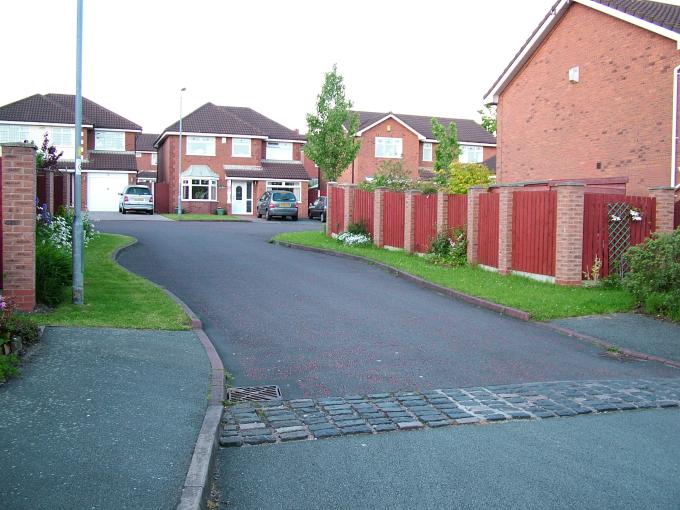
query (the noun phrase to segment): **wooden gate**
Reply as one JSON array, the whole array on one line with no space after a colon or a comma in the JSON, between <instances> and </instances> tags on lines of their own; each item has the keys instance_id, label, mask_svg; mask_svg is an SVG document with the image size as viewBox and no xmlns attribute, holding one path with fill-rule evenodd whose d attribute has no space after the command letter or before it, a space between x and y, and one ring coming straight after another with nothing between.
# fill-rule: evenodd
<instances>
[{"instance_id":1,"label":"wooden gate","mask_svg":"<svg viewBox=\"0 0 680 510\"><path fill-rule=\"evenodd\" d=\"M363 221L366 225L367 229L372 237L374 233L374 194L375 193L359 189L354 189L354 201L352 222L356 223Z\"/></svg>"},{"instance_id":2,"label":"wooden gate","mask_svg":"<svg viewBox=\"0 0 680 510\"><path fill-rule=\"evenodd\" d=\"M436 223L437 223L437 194L415 194L413 206L415 207L414 216L414 251L422 253L429 251L430 246L437 233Z\"/></svg>"},{"instance_id":3,"label":"wooden gate","mask_svg":"<svg viewBox=\"0 0 680 510\"><path fill-rule=\"evenodd\" d=\"M678 228L680 225L680 200L675 202L674 207L674 228Z\"/></svg>"},{"instance_id":4,"label":"wooden gate","mask_svg":"<svg viewBox=\"0 0 680 510\"><path fill-rule=\"evenodd\" d=\"M161 182L159 183L155 183L154 190L154 211L157 213L170 213L169 192L169 184L166 182Z\"/></svg>"},{"instance_id":5,"label":"wooden gate","mask_svg":"<svg viewBox=\"0 0 680 510\"><path fill-rule=\"evenodd\" d=\"M332 187L330 193L331 212L328 221L330 221L330 232L332 233L339 234L343 232L346 227L344 224L344 188Z\"/></svg>"},{"instance_id":6,"label":"wooden gate","mask_svg":"<svg viewBox=\"0 0 680 510\"><path fill-rule=\"evenodd\" d=\"M513 193L512 242L512 266L514 270L537 274L555 276L556 245L556 233L557 191L518 191Z\"/></svg>"},{"instance_id":7,"label":"wooden gate","mask_svg":"<svg viewBox=\"0 0 680 510\"><path fill-rule=\"evenodd\" d=\"M403 193L387 191L384 194L383 226L383 245L398 248L403 248L404 244L405 197Z\"/></svg>"},{"instance_id":8,"label":"wooden gate","mask_svg":"<svg viewBox=\"0 0 680 510\"><path fill-rule=\"evenodd\" d=\"M464 228L467 223L467 211L468 199L467 195L457 194L448 194L448 214L447 223L449 228Z\"/></svg>"},{"instance_id":9,"label":"wooden gate","mask_svg":"<svg viewBox=\"0 0 680 510\"><path fill-rule=\"evenodd\" d=\"M479 263L493 267L498 267L499 231L499 195L491 193L484 193L479 195L479 230L478 253Z\"/></svg>"}]
</instances>

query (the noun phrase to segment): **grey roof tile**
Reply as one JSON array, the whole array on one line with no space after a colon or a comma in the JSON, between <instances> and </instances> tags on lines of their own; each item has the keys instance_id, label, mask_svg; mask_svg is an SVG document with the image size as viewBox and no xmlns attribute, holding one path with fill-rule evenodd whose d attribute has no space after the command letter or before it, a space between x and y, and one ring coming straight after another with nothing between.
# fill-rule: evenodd
<instances>
[{"instance_id":1,"label":"grey roof tile","mask_svg":"<svg viewBox=\"0 0 680 510\"><path fill-rule=\"evenodd\" d=\"M149 133L139 133L136 137L136 151L156 152L157 150L154 145L155 140L159 137L159 134Z\"/></svg>"},{"instance_id":2,"label":"grey roof tile","mask_svg":"<svg viewBox=\"0 0 680 510\"><path fill-rule=\"evenodd\" d=\"M249 168L243 167L232 167L226 166L226 175L231 178L237 177L260 179L302 180L309 180L309 177L302 163L298 161L286 162L267 160L263 160L260 167L253 167Z\"/></svg>"}]
</instances>

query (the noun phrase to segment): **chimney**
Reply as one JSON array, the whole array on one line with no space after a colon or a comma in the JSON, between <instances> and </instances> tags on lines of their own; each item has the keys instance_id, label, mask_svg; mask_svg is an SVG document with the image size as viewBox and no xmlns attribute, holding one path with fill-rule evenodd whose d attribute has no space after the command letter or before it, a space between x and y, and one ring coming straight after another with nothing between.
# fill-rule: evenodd
<instances>
[{"instance_id":1,"label":"chimney","mask_svg":"<svg viewBox=\"0 0 680 510\"><path fill-rule=\"evenodd\" d=\"M299 129L297 128L295 128L294 131L296 134L299 134Z\"/></svg>"}]
</instances>

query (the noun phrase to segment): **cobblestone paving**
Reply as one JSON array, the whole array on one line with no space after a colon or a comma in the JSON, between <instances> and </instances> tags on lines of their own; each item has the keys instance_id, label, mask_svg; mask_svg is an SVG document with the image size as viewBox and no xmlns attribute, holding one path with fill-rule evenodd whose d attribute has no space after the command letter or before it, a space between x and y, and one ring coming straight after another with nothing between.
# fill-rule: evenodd
<instances>
[{"instance_id":1,"label":"cobblestone paving","mask_svg":"<svg viewBox=\"0 0 680 510\"><path fill-rule=\"evenodd\" d=\"M335 437L356 434L368 434L469 424L477 424L524 419L543 419L595 413L651 408L680 407L680 379L653 379L535 383L412 392L382 393L318 399L305 399L234 405L225 409L220 440L221 446L228 447Z\"/></svg>"}]
</instances>

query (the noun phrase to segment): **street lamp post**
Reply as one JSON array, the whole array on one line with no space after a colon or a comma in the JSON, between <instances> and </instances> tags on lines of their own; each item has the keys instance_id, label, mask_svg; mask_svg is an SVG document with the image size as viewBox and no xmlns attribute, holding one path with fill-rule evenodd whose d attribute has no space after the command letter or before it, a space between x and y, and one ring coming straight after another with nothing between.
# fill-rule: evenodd
<instances>
[{"instance_id":1,"label":"street lamp post","mask_svg":"<svg viewBox=\"0 0 680 510\"><path fill-rule=\"evenodd\" d=\"M184 86L180 91L180 108L179 131L179 138L178 161L178 177L177 214L181 216L182 212L182 125L183 121L182 116L182 105L183 93L186 89Z\"/></svg>"},{"instance_id":2,"label":"street lamp post","mask_svg":"<svg viewBox=\"0 0 680 510\"><path fill-rule=\"evenodd\" d=\"M84 258L83 249L84 245L83 232L83 225L81 209L81 184L82 152L82 41L83 19L83 0L77 0L76 83L75 110L75 146L74 197L74 217L72 228L72 303L79 305L84 304L84 289L83 262Z\"/></svg>"}]
</instances>

